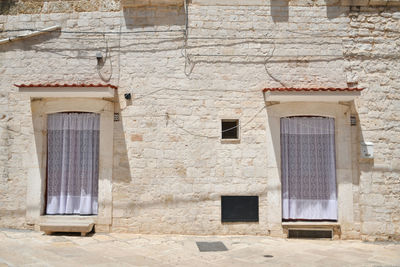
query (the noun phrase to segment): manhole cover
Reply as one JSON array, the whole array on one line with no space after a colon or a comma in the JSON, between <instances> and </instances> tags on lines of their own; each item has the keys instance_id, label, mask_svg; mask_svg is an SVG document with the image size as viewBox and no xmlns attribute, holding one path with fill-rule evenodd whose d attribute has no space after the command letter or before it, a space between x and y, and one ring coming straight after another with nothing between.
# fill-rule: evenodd
<instances>
[{"instance_id":1,"label":"manhole cover","mask_svg":"<svg viewBox=\"0 0 400 267\"><path fill-rule=\"evenodd\" d=\"M222 251L226 251L228 250L224 244L223 242L219 241L215 242L196 242L200 252L213 252Z\"/></svg>"}]
</instances>

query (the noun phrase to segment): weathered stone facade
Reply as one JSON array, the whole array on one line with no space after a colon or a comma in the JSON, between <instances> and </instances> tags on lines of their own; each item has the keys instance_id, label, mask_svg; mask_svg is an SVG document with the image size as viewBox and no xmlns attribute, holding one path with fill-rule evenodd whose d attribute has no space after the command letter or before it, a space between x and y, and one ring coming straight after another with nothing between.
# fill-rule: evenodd
<instances>
[{"instance_id":1,"label":"weathered stone facade","mask_svg":"<svg viewBox=\"0 0 400 267\"><path fill-rule=\"evenodd\" d=\"M373 162L359 160L359 174L354 176L354 185L356 196L353 198L358 200L359 212L356 217L361 223L361 235L367 238L368 235L384 235L388 238L398 238L400 232L399 219L399 160L398 153L399 121L398 112L400 105L399 101L400 93L399 87L400 69L398 57L400 49L399 42L400 16L398 7L351 7L349 14L349 40L345 46L346 70L347 76L358 81L359 86L367 88L356 102L357 111L360 121L360 125L357 136L359 140L368 140L374 142L376 154Z\"/></svg>"},{"instance_id":2,"label":"weathered stone facade","mask_svg":"<svg viewBox=\"0 0 400 267\"><path fill-rule=\"evenodd\" d=\"M38 29L60 24L62 30L0 45L0 163L0 227L33 228L41 219L26 214L37 214L43 207L31 206L30 196L35 194L32 188L43 183L43 172L39 157L37 136L41 134L33 120L38 101L45 106L47 99L32 99L18 92L15 83L93 83L106 82L119 86L113 113L120 113L121 120L113 123L112 144L112 182L108 189L112 191L111 214L99 224L98 230L149 233L282 235L280 197L279 146L274 135L276 119L283 114L331 114L339 121L337 142L339 209L339 220L342 238L383 239L400 239L400 136L399 132L400 90L400 9L393 1L387 6L329 2L300 0L296 1L193 1L188 5L187 20L184 5L157 4L152 1L133 1L125 7L117 1L9 1L9 5L1 4L0 39L30 32L14 30ZM291 103L267 106L261 89L267 87L345 87L349 85L365 88L361 96L351 103ZM220 223L220 195L259 195L259 223ZM220 141L221 119L240 119L240 142L226 143ZM360 159L360 141L374 142L374 159ZM105 64L98 69L95 55L100 50L106 57ZM357 126L350 126L349 115L357 116ZM132 100L125 100L124 93L132 93ZM183 34L188 20L188 35Z\"/></svg>"}]
</instances>

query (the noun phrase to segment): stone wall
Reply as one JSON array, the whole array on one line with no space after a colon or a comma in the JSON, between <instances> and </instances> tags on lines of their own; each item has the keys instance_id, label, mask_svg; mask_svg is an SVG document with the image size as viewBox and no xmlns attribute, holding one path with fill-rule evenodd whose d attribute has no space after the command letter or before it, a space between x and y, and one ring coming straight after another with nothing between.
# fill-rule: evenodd
<instances>
[{"instance_id":1,"label":"stone wall","mask_svg":"<svg viewBox=\"0 0 400 267\"><path fill-rule=\"evenodd\" d=\"M121 7L120 6L120 0L3 0L0 4L0 14L3 15L31 14L65 13L84 12L107 11L119 11Z\"/></svg>"},{"instance_id":2,"label":"stone wall","mask_svg":"<svg viewBox=\"0 0 400 267\"><path fill-rule=\"evenodd\" d=\"M359 193L358 200L360 210L357 216L362 223L361 228L361 236L366 239L381 238L399 238L400 200L399 192L400 188L399 182L400 156L398 149L400 140L399 128L400 122L399 114L400 106L400 89L399 85L400 77L400 65L399 61L400 49L400 7L352 7L349 14L350 22L349 37L345 43L346 72L349 82L356 82L361 87L365 87L362 97L356 101L356 107L360 122L359 141L369 141L374 143L375 155L373 161L367 160L360 160L358 177L355 184L355 192Z\"/></svg>"},{"instance_id":3,"label":"stone wall","mask_svg":"<svg viewBox=\"0 0 400 267\"><path fill-rule=\"evenodd\" d=\"M267 137L269 127L262 87L346 87L348 82L366 88L352 109L360 124L352 130L354 228L344 237L372 239L399 238L399 122L396 115L399 109L399 73L398 52L399 7L353 7L329 4L324 1L253 1L246 4L221 3L212 5L204 1L192 1L188 10L189 32L187 41L184 34L185 18L183 6L124 8L113 2L106 8L96 0L95 10L74 8L87 1L31 1L39 7L23 12L21 0L0 15L0 30L38 29L58 24L63 30L1 45L0 105L0 162L0 227L29 227L25 222L27 169L24 165L24 158L33 133L30 99L18 93L14 83L58 82L111 83L119 86L114 111L121 113L121 120L114 123L113 194L113 218L111 230L147 233L217 234L282 234L282 229L271 223L273 215L268 200L278 188L268 182L272 174L268 168L273 148ZM260 223L220 224L220 195L260 195ZM240 119L240 143L221 143L220 136L220 119ZM375 161L359 160L359 144L362 140L375 142ZM106 63L98 70L95 55L100 50L106 57ZM49 7L57 5L74 7L59 13ZM1 36L15 36L20 32L6 31ZM132 93L132 100L124 100L124 93ZM13 15L17 13L37 13Z\"/></svg>"}]
</instances>

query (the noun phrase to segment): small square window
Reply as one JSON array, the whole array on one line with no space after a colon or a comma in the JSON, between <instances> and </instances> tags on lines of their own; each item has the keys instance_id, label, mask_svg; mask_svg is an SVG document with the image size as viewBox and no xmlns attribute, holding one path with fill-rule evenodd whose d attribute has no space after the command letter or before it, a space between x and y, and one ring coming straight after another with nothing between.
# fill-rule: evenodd
<instances>
[{"instance_id":1,"label":"small square window","mask_svg":"<svg viewBox=\"0 0 400 267\"><path fill-rule=\"evenodd\" d=\"M238 139L239 137L239 120L222 120L221 123L222 128L221 126L222 131L221 136L222 139Z\"/></svg>"}]
</instances>

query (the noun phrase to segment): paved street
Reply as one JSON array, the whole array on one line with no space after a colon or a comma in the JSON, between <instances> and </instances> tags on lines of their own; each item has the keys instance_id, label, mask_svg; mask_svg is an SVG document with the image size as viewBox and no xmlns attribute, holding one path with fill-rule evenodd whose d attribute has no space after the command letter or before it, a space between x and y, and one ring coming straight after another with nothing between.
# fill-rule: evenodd
<instances>
[{"instance_id":1,"label":"paved street","mask_svg":"<svg viewBox=\"0 0 400 267\"><path fill-rule=\"evenodd\" d=\"M89 237L85 237L65 235L56 235L46 236L39 232L4 229L0 229L0 266L162 266L269 266L273 265L286 266L400 266L400 243L391 243L387 242L369 243L358 241L343 241L284 239L254 236L220 236L140 235L120 233L102 234L95 234ZM228 251L200 252L196 242L216 242L221 241L226 247Z\"/></svg>"}]
</instances>

